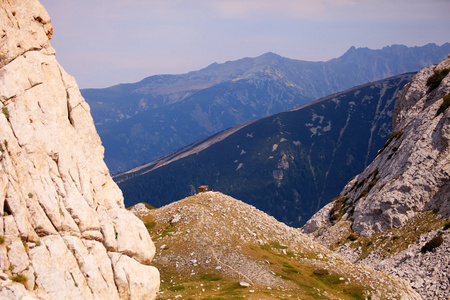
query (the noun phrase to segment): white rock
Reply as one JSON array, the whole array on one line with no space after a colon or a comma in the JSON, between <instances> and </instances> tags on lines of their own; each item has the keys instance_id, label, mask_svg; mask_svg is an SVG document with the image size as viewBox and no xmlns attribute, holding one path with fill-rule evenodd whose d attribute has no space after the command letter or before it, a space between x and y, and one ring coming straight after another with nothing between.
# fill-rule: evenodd
<instances>
[{"instance_id":1,"label":"white rock","mask_svg":"<svg viewBox=\"0 0 450 300\"><path fill-rule=\"evenodd\" d=\"M111 177L103 159L104 150L94 126L89 107L82 97L74 78L67 74L57 61L49 40L53 31L48 14L37 0L20 1L1 1L0 6L0 109L0 141L2 148L0 155L0 211L7 211L9 215L0 218L0 232L5 238L5 244L0 246L0 262L3 269L13 268L13 274L21 273L29 279L25 285L30 292L25 291L24 285L13 283L10 288L0 288L0 298L21 298L29 295L47 299L118 299L125 295L131 299L154 298L159 287L159 276L157 270L149 266L154 255L155 248L143 223L130 212L124 209L122 193ZM137 279L136 274L149 276L144 279Z\"/></svg>"},{"instance_id":2,"label":"white rock","mask_svg":"<svg viewBox=\"0 0 450 300\"><path fill-rule=\"evenodd\" d=\"M136 212L145 212L149 211L148 207L147 209L144 203L139 203L135 205L131 208L131 210L129 211Z\"/></svg>"},{"instance_id":3,"label":"white rock","mask_svg":"<svg viewBox=\"0 0 450 300\"><path fill-rule=\"evenodd\" d=\"M14 273L19 273L25 270L25 268L29 265L29 261L27 253L23 244L21 240L19 239L15 239L9 246L8 257L10 264L13 268Z\"/></svg>"},{"instance_id":4,"label":"white rock","mask_svg":"<svg viewBox=\"0 0 450 300\"><path fill-rule=\"evenodd\" d=\"M118 288L120 297L122 299L154 299L159 289L159 287L159 273L155 267L142 265L128 256L116 253L109 253L113 267L115 282ZM156 281L158 285L154 285Z\"/></svg>"},{"instance_id":5,"label":"white rock","mask_svg":"<svg viewBox=\"0 0 450 300\"><path fill-rule=\"evenodd\" d=\"M179 214L175 214L172 219L171 222L173 224L179 222L181 218L181 215Z\"/></svg>"}]
</instances>

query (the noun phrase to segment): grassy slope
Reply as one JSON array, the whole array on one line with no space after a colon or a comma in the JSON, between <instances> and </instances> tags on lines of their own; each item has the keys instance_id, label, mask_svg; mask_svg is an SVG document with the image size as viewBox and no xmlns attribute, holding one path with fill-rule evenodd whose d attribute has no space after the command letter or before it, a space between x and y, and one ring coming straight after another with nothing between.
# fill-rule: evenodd
<instances>
[{"instance_id":1,"label":"grassy slope","mask_svg":"<svg viewBox=\"0 0 450 300\"><path fill-rule=\"evenodd\" d=\"M180 294L185 299L232 299L236 298L263 299L347 299L364 299L377 291L386 297L393 299L399 296L398 290L403 289L397 280L384 274L353 265L296 231L250 206L220 193L209 192L190 197L162 208L138 215L146 225L157 247L157 253L153 264L160 270L162 279L160 299L172 299ZM240 282L250 283L249 287L241 286Z\"/></svg>"}]
</instances>

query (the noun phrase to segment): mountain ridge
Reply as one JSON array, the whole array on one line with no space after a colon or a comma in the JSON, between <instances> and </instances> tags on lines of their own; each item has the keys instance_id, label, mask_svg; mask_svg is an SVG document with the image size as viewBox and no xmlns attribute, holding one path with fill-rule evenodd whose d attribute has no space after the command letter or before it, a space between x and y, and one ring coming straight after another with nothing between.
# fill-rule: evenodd
<instances>
[{"instance_id":1,"label":"mountain ridge","mask_svg":"<svg viewBox=\"0 0 450 300\"><path fill-rule=\"evenodd\" d=\"M330 96L289 111L276 114L238 126L200 141L151 163L134 170L114 176L124 194L126 207L141 201L148 202L157 207L164 205L194 193L197 186L208 184L213 188L236 198L242 199L289 225L300 226L329 200L337 195L349 178L357 174L357 170L363 170L368 162L374 157L392 131L391 124L396 93L412 78L413 72L362 85Z\"/></svg>"},{"instance_id":2,"label":"mountain ridge","mask_svg":"<svg viewBox=\"0 0 450 300\"><path fill-rule=\"evenodd\" d=\"M289 59L273 53L267 53L255 58L245 58L220 64L212 64L200 70L178 75L157 75L148 77L137 83L114 86L106 89L92 89L82 90L83 95L90 106L96 125L105 147L105 161L113 174L125 171L151 161L208 136L228 128L279 112L287 110L320 98L358 85L407 72L416 71L437 62L445 57L450 50L450 43L439 46L432 44L416 48L396 46L386 47L380 50L360 49L349 50L342 57L323 62L312 62Z\"/></svg>"}]
</instances>

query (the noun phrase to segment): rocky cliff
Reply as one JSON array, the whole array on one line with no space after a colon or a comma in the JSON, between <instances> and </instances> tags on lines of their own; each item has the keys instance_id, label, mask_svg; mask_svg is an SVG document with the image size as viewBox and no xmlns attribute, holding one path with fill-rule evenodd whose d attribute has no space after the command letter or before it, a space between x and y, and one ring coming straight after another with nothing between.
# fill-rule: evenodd
<instances>
[{"instance_id":1,"label":"rocky cliff","mask_svg":"<svg viewBox=\"0 0 450 300\"><path fill-rule=\"evenodd\" d=\"M346 255L353 260L405 278L427 299L446 299L450 297L449 271L450 236L448 219L450 215L450 129L450 61L450 57L435 66L420 71L400 93L395 105L393 120L394 132L374 160L365 171L351 180L339 196L315 215L303 228L305 232L314 233L319 241Z\"/></svg>"},{"instance_id":2,"label":"rocky cliff","mask_svg":"<svg viewBox=\"0 0 450 300\"><path fill-rule=\"evenodd\" d=\"M65 72L56 60L54 50L49 43L53 31L48 14L37 0L0 0L0 9L0 142L0 298L20 298L26 295L44 299L150 299L155 297L159 286L159 272L149 265L154 255L155 248L145 227L133 214L124 209L122 193L111 178L103 159L104 150L95 129L89 107L81 96L75 80Z\"/></svg>"}]
</instances>

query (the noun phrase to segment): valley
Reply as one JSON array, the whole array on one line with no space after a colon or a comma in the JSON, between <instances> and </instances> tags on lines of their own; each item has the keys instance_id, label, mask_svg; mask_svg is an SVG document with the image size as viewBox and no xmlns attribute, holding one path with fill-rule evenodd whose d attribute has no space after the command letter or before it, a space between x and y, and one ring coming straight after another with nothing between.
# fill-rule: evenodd
<instances>
[{"instance_id":1,"label":"valley","mask_svg":"<svg viewBox=\"0 0 450 300\"><path fill-rule=\"evenodd\" d=\"M260 209L291 226L300 227L318 210L339 194L348 180L363 170L374 157L392 132L392 113L397 94L410 80L414 74L410 73L362 85L291 110L235 127L175 152L152 163L114 177L124 194L126 206L130 206L143 201L158 207L165 205L194 193L197 186L208 184L214 189L241 200Z\"/></svg>"}]
</instances>

